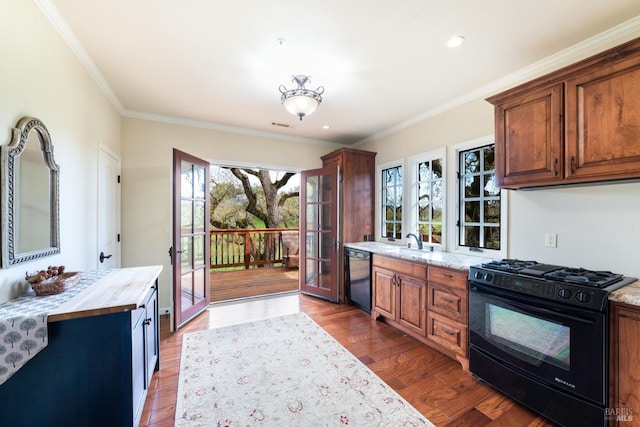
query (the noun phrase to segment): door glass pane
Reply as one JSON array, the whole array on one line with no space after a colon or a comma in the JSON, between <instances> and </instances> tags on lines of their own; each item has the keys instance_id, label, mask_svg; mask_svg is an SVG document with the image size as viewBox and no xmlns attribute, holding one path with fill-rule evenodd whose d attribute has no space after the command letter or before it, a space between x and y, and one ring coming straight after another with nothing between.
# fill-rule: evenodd
<instances>
[{"instance_id":1,"label":"door glass pane","mask_svg":"<svg viewBox=\"0 0 640 427\"><path fill-rule=\"evenodd\" d=\"M332 228L333 224L331 223L332 215L332 209L331 205L326 204L322 204L324 205L321 205L322 213L320 224L320 230L329 230Z\"/></svg>"},{"instance_id":2,"label":"door glass pane","mask_svg":"<svg viewBox=\"0 0 640 427\"><path fill-rule=\"evenodd\" d=\"M318 214L318 204L308 204L306 208L306 226L307 230L318 230L319 221Z\"/></svg>"},{"instance_id":3,"label":"door glass pane","mask_svg":"<svg viewBox=\"0 0 640 427\"><path fill-rule=\"evenodd\" d=\"M194 249L193 247L194 255L194 267L203 266L205 262L204 256L205 248L205 235L195 235L194 238Z\"/></svg>"},{"instance_id":4,"label":"door glass pane","mask_svg":"<svg viewBox=\"0 0 640 427\"><path fill-rule=\"evenodd\" d=\"M205 168L196 166L194 166L194 187L193 185L194 196L192 196L196 199L204 200L206 192L205 173Z\"/></svg>"},{"instance_id":5,"label":"door glass pane","mask_svg":"<svg viewBox=\"0 0 640 427\"><path fill-rule=\"evenodd\" d=\"M306 251L307 257L314 258L319 258L318 247L318 234L314 232L306 232Z\"/></svg>"},{"instance_id":6,"label":"door glass pane","mask_svg":"<svg viewBox=\"0 0 640 427\"><path fill-rule=\"evenodd\" d=\"M194 201L194 232L199 233L203 233L205 229L205 220L206 222L205 213L205 201Z\"/></svg>"},{"instance_id":7,"label":"door glass pane","mask_svg":"<svg viewBox=\"0 0 640 427\"><path fill-rule=\"evenodd\" d=\"M318 265L318 261L311 259L306 259L306 271L305 284L312 286L317 286L318 270L317 272Z\"/></svg>"},{"instance_id":8,"label":"door glass pane","mask_svg":"<svg viewBox=\"0 0 640 427\"><path fill-rule=\"evenodd\" d=\"M330 259L331 255L332 247L332 241L331 234L329 233L322 233L321 236L322 241L322 245L320 249L320 254L319 258L328 259Z\"/></svg>"},{"instance_id":9,"label":"door glass pane","mask_svg":"<svg viewBox=\"0 0 640 427\"><path fill-rule=\"evenodd\" d=\"M181 181L180 190L182 198L192 198L193 192L192 188L193 186L193 175L192 164L188 162L182 161L181 164Z\"/></svg>"},{"instance_id":10,"label":"door glass pane","mask_svg":"<svg viewBox=\"0 0 640 427\"><path fill-rule=\"evenodd\" d=\"M193 269L192 260L193 245L191 236L182 236L181 239L181 249L182 253L180 255L182 272L185 273Z\"/></svg>"},{"instance_id":11,"label":"door glass pane","mask_svg":"<svg viewBox=\"0 0 640 427\"><path fill-rule=\"evenodd\" d=\"M323 289L331 289L331 265L330 261L321 261L319 264L320 269L318 277L318 286Z\"/></svg>"},{"instance_id":12,"label":"door glass pane","mask_svg":"<svg viewBox=\"0 0 640 427\"><path fill-rule=\"evenodd\" d=\"M205 278L204 276L205 272L205 268L200 268L194 271L194 304L201 302L205 297Z\"/></svg>"},{"instance_id":13,"label":"door glass pane","mask_svg":"<svg viewBox=\"0 0 640 427\"><path fill-rule=\"evenodd\" d=\"M331 201L333 189L331 183L331 176L330 176L325 175L320 177L321 179L321 186L322 184L321 190L322 194L321 195L321 201L324 202L329 202Z\"/></svg>"},{"instance_id":14,"label":"door glass pane","mask_svg":"<svg viewBox=\"0 0 640 427\"><path fill-rule=\"evenodd\" d=\"M180 220L181 224L181 234L188 234L192 232L193 220L192 204L190 200L181 200L181 216Z\"/></svg>"},{"instance_id":15,"label":"door glass pane","mask_svg":"<svg viewBox=\"0 0 640 427\"><path fill-rule=\"evenodd\" d=\"M182 312L193 305L192 291L193 285L193 273L189 272L181 275L180 285L181 289L181 306Z\"/></svg>"},{"instance_id":16,"label":"door glass pane","mask_svg":"<svg viewBox=\"0 0 640 427\"><path fill-rule=\"evenodd\" d=\"M318 176L311 176L306 179L306 202L318 202Z\"/></svg>"}]
</instances>

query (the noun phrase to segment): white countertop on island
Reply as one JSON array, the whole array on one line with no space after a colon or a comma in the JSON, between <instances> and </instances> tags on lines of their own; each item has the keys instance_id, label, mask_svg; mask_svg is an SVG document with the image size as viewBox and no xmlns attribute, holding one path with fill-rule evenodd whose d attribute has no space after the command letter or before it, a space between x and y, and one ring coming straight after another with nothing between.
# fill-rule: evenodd
<instances>
[{"instance_id":1,"label":"white countertop on island","mask_svg":"<svg viewBox=\"0 0 640 427\"><path fill-rule=\"evenodd\" d=\"M361 242L345 243L344 247L366 251L375 254L434 265L449 268L468 271L471 266L477 265L491 261L491 258L481 257L447 252L412 249L386 243L369 241L365 242Z\"/></svg>"}]
</instances>

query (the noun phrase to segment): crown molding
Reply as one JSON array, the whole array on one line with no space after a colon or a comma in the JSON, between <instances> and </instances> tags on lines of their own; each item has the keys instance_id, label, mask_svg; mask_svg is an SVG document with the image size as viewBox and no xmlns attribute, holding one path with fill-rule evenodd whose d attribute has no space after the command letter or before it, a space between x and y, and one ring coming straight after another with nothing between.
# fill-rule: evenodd
<instances>
[{"instance_id":1,"label":"crown molding","mask_svg":"<svg viewBox=\"0 0 640 427\"><path fill-rule=\"evenodd\" d=\"M90 57L76 36L71 30L66 22L60 14L56 7L52 4L50 0L34 0L35 4L39 7L45 16L49 21L81 63L102 92L111 104L120 115L123 115L126 110L104 77Z\"/></svg>"},{"instance_id":2,"label":"crown molding","mask_svg":"<svg viewBox=\"0 0 640 427\"><path fill-rule=\"evenodd\" d=\"M137 111L125 110L123 116L129 118L144 120L204 129L264 138L274 139L282 141L289 141L299 143L322 145L334 147L341 147L344 145L328 141L309 138L291 136L282 134L264 131L260 131L251 129L218 124L209 122L155 114Z\"/></svg>"},{"instance_id":3,"label":"crown molding","mask_svg":"<svg viewBox=\"0 0 640 427\"><path fill-rule=\"evenodd\" d=\"M484 98L535 78L585 58L603 51L616 45L628 41L640 33L640 15L619 25L532 64L506 76L428 111L418 116L400 123L357 142L352 146L359 146L382 138L405 129L450 110L463 105L474 100Z\"/></svg>"}]
</instances>

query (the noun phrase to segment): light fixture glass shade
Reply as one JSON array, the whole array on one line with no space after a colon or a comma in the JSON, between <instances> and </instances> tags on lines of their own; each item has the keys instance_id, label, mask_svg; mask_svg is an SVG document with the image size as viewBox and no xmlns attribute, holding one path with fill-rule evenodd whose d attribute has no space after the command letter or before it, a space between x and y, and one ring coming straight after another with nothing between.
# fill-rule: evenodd
<instances>
[{"instance_id":1,"label":"light fixture glass shade","mask_svg":"<svg viewBox=\"0 0 640 427\"><path fill-rule=\"evenodd\" d=\"M283 101L284 106L291 114L299 116L304 116L308 115L312 113L316 110L320 103L314 98L302 95L297 95L288 98Z\"/></svg>"},{"instance_id":2,"label":"light fixture glass shade","mask_svg":"<svg viewBox=\"0 0 640 427\"><path fill-rule=\"evenodd\" d=\"M310 89L305 88L305 83L310 81L308 76L302 75L293 76L293 82L297 83L298 87L295 89L288 90L282 84L279 89L282 95L281 97L281 101L287 110L292 114L298 116L302 121L302 118L314 112L322 101L321 95L324 91L324 87L318 87L315 91Z\"/></svg>"}]
</instances>

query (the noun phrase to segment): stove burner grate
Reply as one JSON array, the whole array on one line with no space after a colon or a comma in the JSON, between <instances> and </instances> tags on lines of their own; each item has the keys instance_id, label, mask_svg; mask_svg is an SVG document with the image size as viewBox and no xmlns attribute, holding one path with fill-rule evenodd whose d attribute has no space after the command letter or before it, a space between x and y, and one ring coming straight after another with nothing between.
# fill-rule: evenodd
<instances>
[{"instance_id":1,"label":"stove burner grate","mask_svg":"<svg viewBox=\"0 0 640 427\"><path fill-rule=\"evenodd\" d=\"M516 272L521 270L538 264L536 261L529 261L514 259L504 259L497 261L490 261L492 262L482 264L482 267L490 269L495 270L510 272Z\"/></svg>"},{"instance_id":2,"label":"stove burner grate","mask_svg":"<svg viewBox=\"0 0 640 427\"><path fill-rule=\"evenodd\" d=\"M619 274L615 274L608 271L593 271L580 268L565 268L547 273L543 276L547 279L576 284L593 287L601 288L622 280L623 276Z\"/></svg>"}]
</instances>

